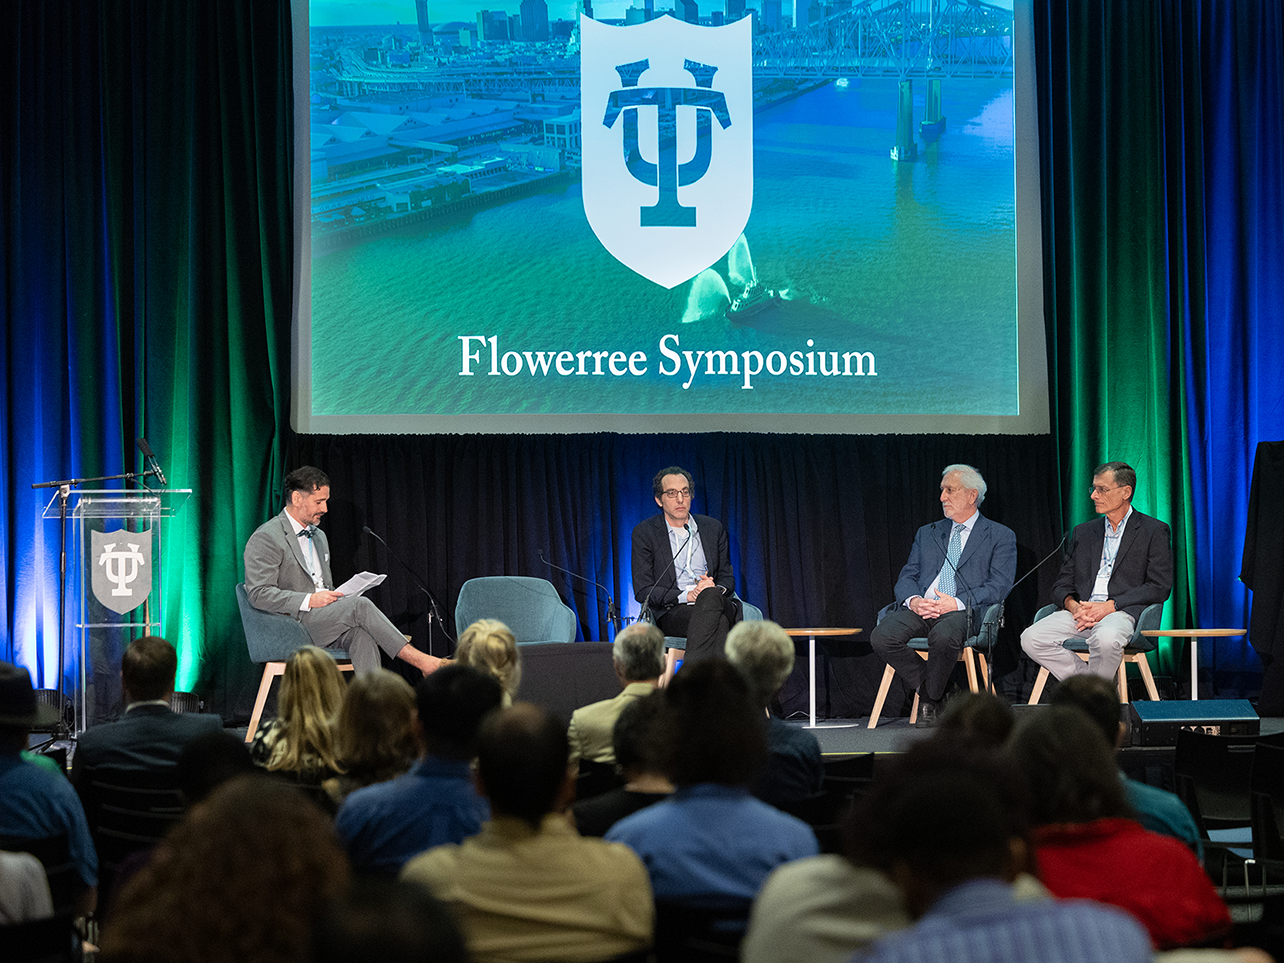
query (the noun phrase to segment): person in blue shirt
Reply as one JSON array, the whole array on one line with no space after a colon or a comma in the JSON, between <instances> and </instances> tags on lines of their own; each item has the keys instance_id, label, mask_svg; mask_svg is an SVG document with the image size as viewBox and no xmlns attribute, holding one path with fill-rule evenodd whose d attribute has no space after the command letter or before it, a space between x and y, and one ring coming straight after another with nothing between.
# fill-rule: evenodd
<instances>
[{"instance_id":1,"label":"person in blue shirt","mask_svg":"<svg viewBox=\"0 0 1284 963\"><path fill-rule=\"evenodd\" d=\"M447 665L421 680L416 691L418 722L425 748L423 757L405 776L352 791L338 812L335 825L356 871L393 878L410 858L436 845L459 842L479 832L491 812L485 799L476 792L470 769L482 720L502 703L503 692L496 679L469 666Z\"/></svg>"},{"instance_id":2,"label":"person in blue shirt","mask_svg":"<svg viewBox=\"0 0 1284 963\"><path fill-rule=\"evenodd\" d=\"M55 837L66 837L71 859L81 884L73 898L75 912L85 915L94 909L97 901L98 861L82 805L71 784L65 776L22 758L32 726L53 721L42 716L27 669L0 661L0 836L39 840Z\"/></svg>"},{"instance_id":3,"label":"person in blue shirt","mask_svg":"<svg viewBox=\"0 0 1284 963\"><path fill-rule=\"evenodd\" d=\"M631 846L647 867L657 901L735 902L752 900L767 875L780 864L819 853L816 837L807 824L754 798L748 788L765 766L766 736L760 711L741 672L723 659L711 659L684 667L664 691L664 705L654 730L659 764L678 788L671 797L617 822L603 838Z\"/></svg>"}]
</instances>

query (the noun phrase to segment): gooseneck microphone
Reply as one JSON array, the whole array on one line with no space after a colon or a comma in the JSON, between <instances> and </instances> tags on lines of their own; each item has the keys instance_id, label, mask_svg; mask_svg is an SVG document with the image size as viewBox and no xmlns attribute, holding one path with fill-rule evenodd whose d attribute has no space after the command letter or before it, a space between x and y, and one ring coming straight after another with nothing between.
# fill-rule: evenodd
<instances>
[{"instance_id":1,"label":"gooseneck microphone","mask_svg":"<svg viewBox=\"0 0 1284 963\"><path fill-rule=\"evenodd\" d=\"M368 526L363 526L363 531L378 541L412 578L420 590L424 592L430 602L429 619L429 647L431 651L431 624L434 617L440 629L452 643L456 642L446 629L437 599L416 572L390 547L386 541Z\"/></svg>"},{"instance_id":2,"label":"gooseneck microphone","mask_svg":"<svg viewBox=\"0 0 1284 963\"><path fill-rule=\"evenodd\" d=\"M608 606L607 617L618 633L622 626L620 618L609 591L600 583L583 575L557 565L546 559L542 548L538 550L539 559L550 567L597 587L606 595Z\"/></svg>"},{"instance_id":3,"label":"gooseneck microphone","mask_svg":"<svg viewBox=\"0 0 1284 963\"><path fill-rule=\"evenodd\" d=\"M639 614L639 620L652 622L656 621L651 615L650 602L660 580L672 569L676 566L676 561L692 538L693 534L690 530L690 522L684 523L683 528L687 533L687 537L657 578L648 593ZM666 544L667 542L667 530L666 532Z\"/></svg>"},{"instance_id":4,"label":"gooseneck microphone","mask_svg":"<svg viewBox=\"0 0 1284 963\"><path fill-rule=\"evenodd\" d=\"M1014 582L1005 599L1009 596L1021 582L1040 568L1055 554L1060 550L1072 533L1072 529L1066 531L1052 551ZM1076 539L1071 541L1067 554L1068 557L1073 555L1079 541Z\"/></svg>"},{"instance_id":5,"label":"gooseneck microphone","mask_svg":"<svg viewBox=\"0 0 1284 963\"><path fill-rule=\"evenodd\" d=\"M139 437L136 441L137 446L143 455L149 467L149 470L143 474L152 474L158 479L162 486L167 484L165 476L152 450L145 437Z\"/></svg>"}]
</instances>

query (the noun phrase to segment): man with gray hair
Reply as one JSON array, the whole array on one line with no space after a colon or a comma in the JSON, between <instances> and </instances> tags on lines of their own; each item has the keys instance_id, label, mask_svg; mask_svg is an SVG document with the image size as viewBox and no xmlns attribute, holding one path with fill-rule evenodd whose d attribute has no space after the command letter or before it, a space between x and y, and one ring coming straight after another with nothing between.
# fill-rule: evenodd
<instances>
[{"instance_id":1,"label":"man with gray hair","mask_svg":"<svg viewBox=\"0 0 1284 963\"><path fill-rule=\"evenodd\" d=\"M940 500L945 518L918 529L909 557L895 585L895 601L883 611L881 620L871 635L871 646L920 697L919 725L935 725L937 706L943 697L965 641L977 627L986 607L1004 599L1013 586L1016 566L1016 543L1013 531L979 514L988 487L978 470L968 464L953 464L944 469L940 485ZM915 637L927 637L929 652L926 664L907 644Z\"/></svg>"},{"instance_id":2,"label":"man with gray hair","mask_svg":"<svg viewBox=\"0 0 1284 963\"><path fill-rule=\"evenodd\" d=\"M614 726L626 705L653 692L664 669L664 634L653 623L638 622L627 626L618 633L613 645L613 665L623 690L618 696L582 707L572 714L568 731L572 766L582 758L594 762L615 763L612 735Z\"/></svg>"},{"instance_id":3,"label":"man with gray hair","mask_svg":"<svg viewBox=\"0 0 1284 963\"><path fill-rule=\"evenodd\" d=\"M754 796L778 807L802 800L820 791L824 775L822 756L818 741L811 733L770 714L768 707L791 674L795 659L794 641L777 623L768 620L740 622L729 631L726 646L727 659L747 680L753 699L766 711L766 730L769 756L768 767L753 788Z\"/></svg>"}]
</instances>

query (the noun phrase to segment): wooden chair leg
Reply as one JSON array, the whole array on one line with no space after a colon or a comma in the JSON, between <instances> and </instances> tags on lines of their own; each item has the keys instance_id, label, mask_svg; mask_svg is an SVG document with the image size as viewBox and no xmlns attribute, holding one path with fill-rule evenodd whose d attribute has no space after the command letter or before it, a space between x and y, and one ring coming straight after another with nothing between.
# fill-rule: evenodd
<instances>
[{"instance_id":1,"label":"wooden chair leg","mask_svg":"<svg viewBox=\"0 0 1284 963\"><path fill-rule=\"evenodd\" d=\"M872 708L869 726L871 730L876 727L895 673L894 669L889 663L885 669L876 698Z\"/></svg>"},{"instance_id":2,"label":"wooden chair leg","mask_svg":"<svg viewBox=\"0 0 1284 963\"><path fill-rule=\"evenodd\" d=\"M1049 674L1049 670L1041 665L1028 705L1037 705L1045 687Z\"/></svg>"},{"instance_id":3,"label":"wooden chair leg","mask_svg":"<svg viewBox=\"0 0 1284 963\"><path fill-rule=\"evenodd\" d=\"M960 659L964 662L970 693L976 693L980 692L975 665L972 656L972 648L965 646L960 653Z\"/></svg>"},{"instance_id":4,"label":"wooden chair leg","mask_svg":"<svg viewBox=\"0 0 1284 963\"><path fill-rule=\"evenodd\" d=\"M1153 701L1159 701L1156 684L1145 653L1139 653L1134 658L1140 672L1149 697Z\"/></svg>"},{"instance_id":5,"label":"wooden chair leg","mask_svg":"<svg viewBox=\"0 0 1284 963\"><path fill-rule=\"evenodd\" d=\"M984 652L978 651L976 656L979 667L981 684L984 691L990 691L990 679L987 661Z\"/></svg>"},{"instance_id":6,"label":"wooden chair leg","mask_svg":"<svg viewBox=\"0 0 1284 963\"><path fill-rule=\"evenodd\" d=\"M1117 673L1117 681L1118 697L1121 704L1130 702L1128 695L1126 665L1127 667L1127 658L1125 655L1121 660Z\"/></svg>"},{"instance_id":7,"label":"wooden chair leg","mask_svg":"<svg viewBox=\"0 0 1284 963\"><path fill-rule=\"evenodd\" d=\"M251 743L256 733L271 686L272 682L275 677L283 674L286 662L269 662L264 664L263 674L245 739L246 744Z\"/></svg>"}]
</instances>

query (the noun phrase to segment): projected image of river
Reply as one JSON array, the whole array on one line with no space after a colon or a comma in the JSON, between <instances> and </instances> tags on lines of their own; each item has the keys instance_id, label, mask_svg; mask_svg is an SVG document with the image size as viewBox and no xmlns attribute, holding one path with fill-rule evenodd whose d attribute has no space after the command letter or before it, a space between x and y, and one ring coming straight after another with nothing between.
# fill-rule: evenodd
<instances>
[{"instance_id":1,"label":"projected image of river","mask_svg":"<svg viewBox=\"0 0 1284 963\"><path fill-rule=\"evenodd\" d=\"M1017 412L1016 232L1011 81L946 79L941 86L945 131L910 163L889 159L895 131L896 82L852 78L845 87L832 83L758 112L754 118L754 200L743 240L705 274L667 291L621 265L600 244L585 219L577 178L567 176L531 193L372 236L313 259L312 388L314 415L590 412L964 413L1008 416ZM919 118L925 84L915 84Z\"/></svg>"}]
</instances>

